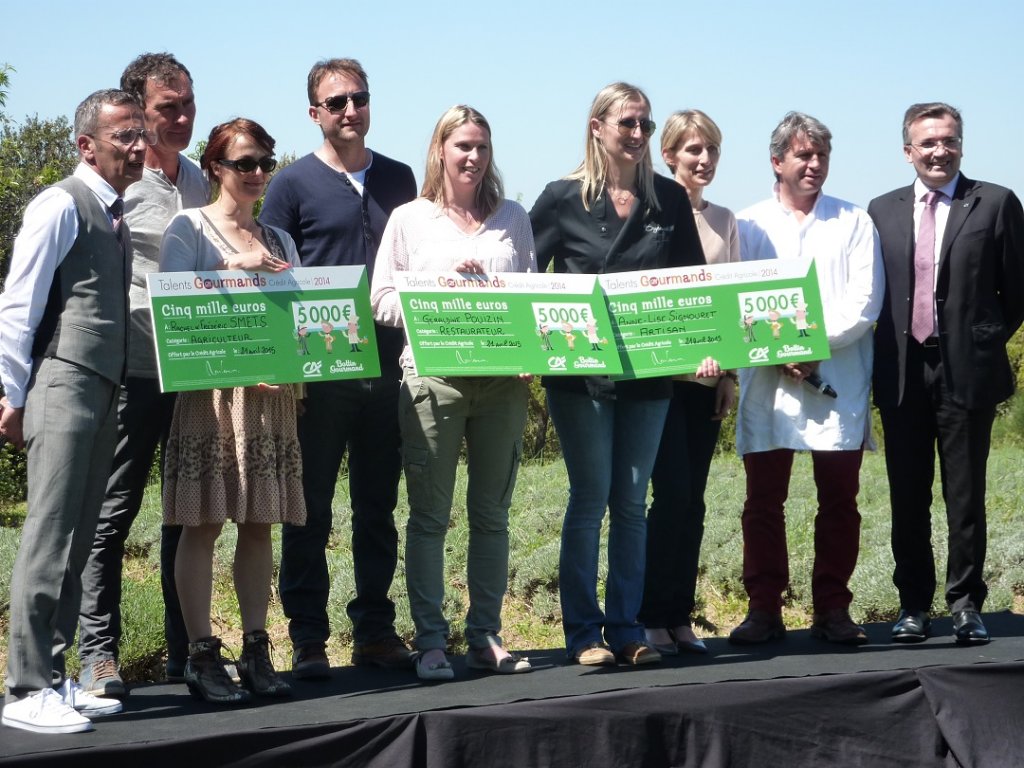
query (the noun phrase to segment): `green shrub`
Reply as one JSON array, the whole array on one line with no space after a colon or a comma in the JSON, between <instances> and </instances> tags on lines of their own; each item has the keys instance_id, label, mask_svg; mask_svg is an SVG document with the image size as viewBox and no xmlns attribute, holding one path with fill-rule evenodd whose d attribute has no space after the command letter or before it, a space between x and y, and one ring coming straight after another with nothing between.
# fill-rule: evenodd
<instances>
[{"instance_id":1,"label":"green shrub","mask_svg":"<svg viewBox=\"0 0 1024 768\"><path fill-rule=\"evenodd\" d=\"M20 540L20 528L0 527L0 613L6 614L10 599L10 584L14 562Z\"/></svg>"},{"instance_id":2,"label":"green shrub","mask_svg":"<svg viewBox=\"0 0 1024 768\"><path fill-rule=\"evenodd\" d=\"M26 460L25 453L16 449L9 444L5 444L0 451L0 504L24 501L27 491Z\"/></svg>"},{"instance_id":3,"label":"green shrub","mask_svg":"<svg viewBox=\"0 0 1024 768\"><path fill-rule=\"evenodd\" d=\"M541 377L535 376L529 385L528 417L523 439L523 452L524 460L535 460L546 461L560 458L560 449L557 436L548 412L545 391L541 383Z\"/></svg>"}]
</instances>

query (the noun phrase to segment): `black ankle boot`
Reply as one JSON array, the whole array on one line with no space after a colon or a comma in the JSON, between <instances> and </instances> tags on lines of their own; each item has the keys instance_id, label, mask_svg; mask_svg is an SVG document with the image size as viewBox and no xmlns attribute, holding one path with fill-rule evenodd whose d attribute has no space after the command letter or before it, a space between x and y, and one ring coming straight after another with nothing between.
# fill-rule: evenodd
<instances>
[{"instance_id":1,"label":"black ankle boot","mask_svg":"<svg viewBox=\"0 0 1024 768\"><path fill-rule=\"evenodd\" d=\"M221 657L221 640L216 637L208 637L189 644L189 656L184 673L185 681L193 698L219 704L239 704L249 702L251 694L234 683L225 671Z\"/></svg>"},{"instance_id":2,"label":"black ankle boot","mask_svg":"<svg viewBox=\"0 0 1024 768\"><path fill-rule=\"evenodd\" d=\"M287 697L292 695L291 686L282 679L275 670L270 657L269 636L265 630L256 630L243 636L243 649L238 661L238 671L244 687L255 694L271 697Z\"/></svg>"}]
</instances>

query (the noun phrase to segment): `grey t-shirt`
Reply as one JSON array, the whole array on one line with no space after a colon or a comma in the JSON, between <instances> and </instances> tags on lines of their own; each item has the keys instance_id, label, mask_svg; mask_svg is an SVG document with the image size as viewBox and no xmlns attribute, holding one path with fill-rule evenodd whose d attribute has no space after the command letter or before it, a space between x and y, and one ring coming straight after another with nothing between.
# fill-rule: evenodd
<instances>
[{"instance_id":1,"label":"grey t-shirt","mask_svg":"<svg viewBox=\"0 0 1024 768\"><path fill-rule=\"evenodd\" d=\"M183 209L201 207L209 202L210 188L204 174L195 162L183 155L179 155L179 170L176 185L161 171L145 167L142 179L129 186L125 195L125 216L131 231L133 247L133 274L129 297L131 321L128 361L128 375L155 379L157 374L152 325L145 275L158 270L160 246L165 228L174 216Z\"/></svg>"}]
</instances>

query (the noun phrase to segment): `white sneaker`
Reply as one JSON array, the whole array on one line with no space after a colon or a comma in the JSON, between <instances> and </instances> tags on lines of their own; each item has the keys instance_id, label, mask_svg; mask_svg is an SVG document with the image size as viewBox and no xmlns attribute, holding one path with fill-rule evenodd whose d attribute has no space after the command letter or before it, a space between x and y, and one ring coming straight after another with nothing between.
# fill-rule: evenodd
<instances>
[{"instance_id":1,"label":"white sneaker","mask_svg":"<svg viewBox=\"0 0 1024 768\"><path fill-rule=\"evenodd\" d=\"M90 720L82 716L72 707L67 704L59 693L51 688L46 688L32 694L24 699L6 704L3 709L2 724L9 727L45 734L64 733L74 733L90 731L94 728Z\"/></svg>"},{"instance_id":2,"label":"white sneaker","mask_svg":"<svg viewBox=\"0 0 1024 768\"><path fill-rule=\"evenodd\" d=\"M122 711L123 706L121 702L115 699L98 697L86 692L82 686L68 677L59 691L64 703L83 715L87 718L99 717L116 714Z\"/></svg>"}]
</instances>

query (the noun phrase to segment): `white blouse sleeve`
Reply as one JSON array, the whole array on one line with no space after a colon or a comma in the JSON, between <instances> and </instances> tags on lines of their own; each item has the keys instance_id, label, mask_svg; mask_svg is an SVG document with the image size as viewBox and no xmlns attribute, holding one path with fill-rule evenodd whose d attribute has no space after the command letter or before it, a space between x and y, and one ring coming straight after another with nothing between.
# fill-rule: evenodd
<instances>
[{"instance_id":1,"label":"white blouse sleeve","mask_svg":"<svg viewBox=\"0 0 1024 768\"><path fill-rule=\"evenodd\" d=\"M386 225L377 254L371 284L371 305L375 320L384 326L399 327L403 325L399 296L394 283L394 272L399 271L407 271L409 267L409 258L402 206L395 210Z\"/></svg>"}]
</instances>

